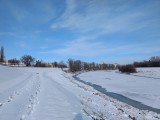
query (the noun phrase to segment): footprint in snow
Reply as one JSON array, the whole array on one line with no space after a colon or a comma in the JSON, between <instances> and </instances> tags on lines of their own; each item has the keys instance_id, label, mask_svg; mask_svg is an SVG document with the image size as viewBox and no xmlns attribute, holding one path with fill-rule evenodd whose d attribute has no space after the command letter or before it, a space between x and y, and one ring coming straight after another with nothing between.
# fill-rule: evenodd
<instances>
[{"instance_id":1,"label":"footprint in snow","mask_svg":"<svg viewBox=\"0 0 160 120\"><path fill-rule=\"evenodd\" d=\"M31 108L32 106L33 105L29 105L28 108Z\"/></svg>"},{"instance_id":2,"label":"footprint in snow","mask_svg":"<svg viewBox=\"0 0 160 120\"><path fill-rule=\"evenodd\" d=\"M3 104L4 103L0 103L0 108Z\"/></svg>"},{"instance_id":3,"label":"footprint in snow","mask_svg":"<svg viewBox=\"0 0 160 120\"><path fill-rule=\"evenodd\" d=\"M11 94L10 99L13 99L14 97L14 95L12 95Z\"/></svg>"},{"instance_id":4,"label":"footprint in snow","mask_svg":"<svg viewBox=\"0 0 160 120\"><path fill-rule=\"evenodd\" d=\"M20 120L24 120L25 119L25 115L22 115L21 119L20 117Z\"/></svg>"},{"instance_id":5,"label":"footprint in snow","mask_svg":"<svg viewBox=\"0 0 160 120\"><path fill-rule=\"evenodd\" d=\"M8 100L8 102L11 102L12 98L13 97L9 97Z\"/></svg>"}]
</instances>

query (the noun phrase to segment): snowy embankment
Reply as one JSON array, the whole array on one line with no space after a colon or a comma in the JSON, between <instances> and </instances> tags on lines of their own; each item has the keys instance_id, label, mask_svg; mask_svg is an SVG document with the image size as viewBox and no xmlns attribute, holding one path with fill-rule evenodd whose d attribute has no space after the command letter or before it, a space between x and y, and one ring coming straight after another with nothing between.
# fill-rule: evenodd
<instances>
[{"instance_id":1,"label":"snowy embankment","mask_svg":"<svg viewBox=\"0 0 160 120\"><path fill-rule=\"evenodd\" d=\"M143 111L144 110L139 110L131 106L124 103L120 102L101 93L97 91L91 87L80 82L75 80L70 73L64 73L61 69L35 68L26 68L6 67L0 66L0 120L60 120L89 120L97 118L99 120L104 120L102 119L111 120L130 120L134 119L143 120L141 119L150 120L156 120L160 119L160 115L153 112Z\"/></svg>"}]
</instances>

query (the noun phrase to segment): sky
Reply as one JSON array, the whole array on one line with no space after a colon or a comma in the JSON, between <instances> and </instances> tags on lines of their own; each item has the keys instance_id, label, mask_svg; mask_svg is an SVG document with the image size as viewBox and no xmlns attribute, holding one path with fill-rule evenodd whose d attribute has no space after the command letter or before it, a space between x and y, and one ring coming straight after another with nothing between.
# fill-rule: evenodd
<instances>
[{"instance_id":1,"label":"sky","mask_svg":"<svg viewBox=\"0 0 160 120\"><path fill-rule=\"evenodd\" d=\"M47 62L58 61L66 61L70 58L90 62L94 61L97 62L103 61L107 63L130 63L135 61L148 60L152 56L160 56L160 0L0 0L0 46L4 46L4 48L6 59L19 58L26 54L31 55L38 60L42 60Z\"/></svg>"}]
</instances>

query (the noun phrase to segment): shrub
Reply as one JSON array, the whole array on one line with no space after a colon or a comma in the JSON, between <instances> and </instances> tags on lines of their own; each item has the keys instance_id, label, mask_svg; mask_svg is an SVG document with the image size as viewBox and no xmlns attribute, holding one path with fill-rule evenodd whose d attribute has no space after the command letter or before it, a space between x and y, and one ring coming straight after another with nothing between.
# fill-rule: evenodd
<instances>
[{"instance_id":1,"label":"shrub","mask_svg":"<svg viewBox=\"0 0 160 120\"><path fill-rule=\"evenodd\" d=\"M9 59L8 62L10 65L19 65L20 61L15 58L13 59Z\"/></svg>"},{"instance_id":2,"label":"shrub","mask_svg":"<svg viewBox=\"0 0 160 120\"><path fill-rule=\"evenodd\" d=\"M125 73L133 73L137 72L135 66L133 65L124 65L122 66L121 66L118 68L120 72Z\"/></svg>"},{"instance_id":3,"label":"shrub","mask_svg":"<svg viewBox=\"0 0 160 120\"><path fill-rule=\"evenodd\" d=\"M35 66L36 67L47 67L47 64L41 61L37 60Z\"/></svg>"}]
</instances>

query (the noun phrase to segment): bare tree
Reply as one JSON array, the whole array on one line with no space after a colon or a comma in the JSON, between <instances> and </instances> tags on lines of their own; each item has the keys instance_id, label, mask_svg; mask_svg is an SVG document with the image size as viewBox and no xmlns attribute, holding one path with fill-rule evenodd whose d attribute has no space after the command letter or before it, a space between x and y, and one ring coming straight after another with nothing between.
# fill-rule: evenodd
<instances>
[{"instance_id":1,"label":"bare tree","mask_svg":"<svg viewBox=\"0 0 160 120\"><path fill-rule=\"evenodd\" d=\"M67 68L67 65L62 61L61 61L58 63L58 67L62 69L63 71L63 68Z\"/></svg>"},{"instance_id":2,"label":"bare tree","mask_svg":"<svg viewBox=\"0 0 160 120\"><path fill-rule=\"evenodd\" d=\"M47 63L46 63L41 60L42 61L38 60L37 60L35 64L35 67L48 67Z\"/></svg>"},{"instance_id":3,"label":"bare tree","mask_svg":"<svg viewBox=\"0 0 160 120\"><path fill-rule=\"evenodd\" d=\"M52 63L53 65L53 67L58 67L58 63L56 61Z\"/></svg>"},{"instance_id":4,"label":"bare tree","mask_svg":"<svg viewBox=\"0 0 160 120\"><path fill-rule=\"evenodd\" d=\"M133 63L135 67L160 67L160 56L155 56L151 57L149 60L145 60L140 62L135 62Z\"/></svg>"},{"instance_id":5,"label":"bare tree","mask_svg":"<svg viewBox=\"0 0 160 120\"><path fill-rule=\"evenodd\" d=\"M76 72L82 70L82 62L79 60L75 60L69 59L68 62L70 71L72 72Z\"/></svg>"},{"instance_id":6,"label":"bare tree","mask_svg":"<svg viewBox=\"0 0 160 120\"><path fill-rule=\"evenodd\" d=\"M154 56L150 58L150 61L160 61L160 56Z\"/></svg>"},{"instance_id":7,"label":"bare tree","mask_svg":"<svg viewBox=\"0 0 160 120\"><path fill-rule=\"evenodd\" d=\"M35 58L30 55L25 55L21 57L21 62L25 64L27 66L31 66L31 63L34 63L35 59Z\"/></svg>"}]
</instances>

